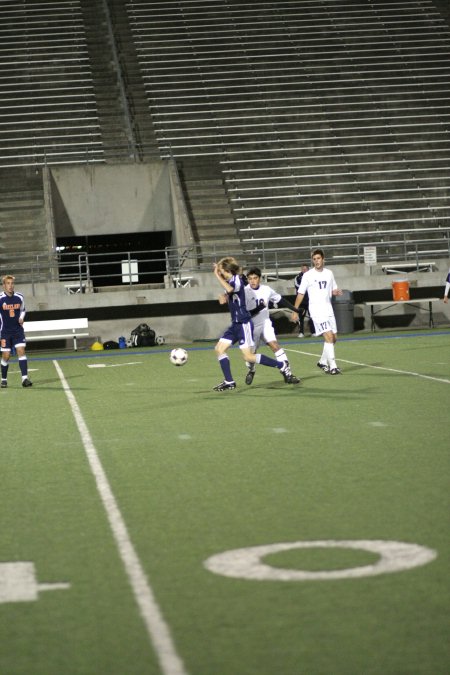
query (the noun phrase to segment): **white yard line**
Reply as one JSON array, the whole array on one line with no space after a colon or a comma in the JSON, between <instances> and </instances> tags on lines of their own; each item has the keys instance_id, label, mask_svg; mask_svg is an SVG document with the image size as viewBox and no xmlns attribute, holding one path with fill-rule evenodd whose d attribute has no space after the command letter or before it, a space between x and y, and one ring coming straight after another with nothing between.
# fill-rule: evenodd
<instances>
[{"instance_id":1,"label":"white yard line","mask_svg":"<svg viewBox=\"0 0 450 675\"><path fill-rule=\"evenodd\" d=\"M128 362L124 363L108 364L101 363L91 364L87 364L88 369L89 368L103 368L120 367L132 365L138 365L142 363L143 362Z\"/></svg>"},{"instance_id":2,"label":"white yard line","mask_svg":"<svg viewBox=\"0 0 450 675\"><path fill-rule=\"evenodd\" d=\"M443 383L450 384L450 379L439 378L422 374L417 372L379 366L347 360L337 356L337 361L362 367L376 369L389 372L393 372L401 374L408 375ZM308 352L292 349L285 348L285 351L292 352L313 357L318 359L320 355Z\"/></svg>"},{"instance_id":3,"label":"white yard line","mask_svg":"<svg viewBox=\"0 0 450 675\"><path fill-rule=\"evenodd\" d=\"M158 657L162 671L166 675L188 675L182 662L176 651L169 628L165 621L135 549L132 543L125 523L92 439L77 402L57 361L54 359L53 363L57 371L77 425L90 467L96 482L97 489L104 506L106 513L116 544L149 636Z\"/></svg>"}]
</instances>

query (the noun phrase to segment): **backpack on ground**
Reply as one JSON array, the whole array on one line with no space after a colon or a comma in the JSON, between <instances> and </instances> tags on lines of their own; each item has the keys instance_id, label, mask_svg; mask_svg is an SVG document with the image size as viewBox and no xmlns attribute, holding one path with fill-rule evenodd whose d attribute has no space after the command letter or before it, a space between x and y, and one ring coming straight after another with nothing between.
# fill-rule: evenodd
<instances>
[{"instance_id":1,"label":"backpack on ground","mask_svg":"<svg viewBox=\"0 0 450 675\"><path fill-rule=\"evenodd\" d=\"M140 323L131 333L131 346L136 347L151 346L155 346L155 341L156 335L154 330L149 327L147 323Z\"/></svg>"},{"instance_id":2,"label":"backpack on ground","mask_svg":"<svg viewBox=\"0 0 450 675\"><path fill-rule=\"evenodd\" d=\"M103 343L103 348L106 350L117 349L120 347L119 346L118 342L111 340L110 340Z\"/></svg>"}]
</instances>

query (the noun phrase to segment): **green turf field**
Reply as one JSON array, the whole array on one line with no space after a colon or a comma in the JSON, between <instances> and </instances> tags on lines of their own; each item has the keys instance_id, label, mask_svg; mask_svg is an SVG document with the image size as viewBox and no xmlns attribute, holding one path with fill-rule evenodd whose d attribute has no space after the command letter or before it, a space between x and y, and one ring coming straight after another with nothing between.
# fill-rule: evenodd
<instances>
[{"instance_id":1,"label":"green turf field","mask_svg":"<svg viewBox=\"0 0 450 675\"><path fill-rule=\"evenodd\" d=\"M0 577L0 675L8 675L446 675L450 672L449 514L450 442L450 331L366 335L338 341L335 355L344 375L328 377L315 366L323 344L317 339L284 342L293 370L302 380L301 386L286 385L277 371L259 366L252 387L244 385L245 368L237 349L230 353L237 390L218 394L211 390L222 378L211 344L186 345L190 358L183 368L171 366L166 348L52 354L28 353L32 389L22 389L16 360L10 367L8 389L2 390Z\"/></svg>"}]
</instances>

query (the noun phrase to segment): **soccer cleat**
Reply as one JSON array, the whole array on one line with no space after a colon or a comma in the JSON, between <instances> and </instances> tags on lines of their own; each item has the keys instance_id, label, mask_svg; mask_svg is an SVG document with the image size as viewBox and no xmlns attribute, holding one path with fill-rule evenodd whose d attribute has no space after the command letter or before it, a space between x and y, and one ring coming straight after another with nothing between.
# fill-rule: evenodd
<instances>
[{"instance_id":1,"label":"soccer cleat","mask_svg":"<svg viewBox=\"0 0 450 675\"><path fill-rule=\"evenodd\" d=\"M280 371L284 378L285 382L288 382L288 378L292 375L289 364L288 360L284 361Z\"/></svg>"},{"instance_id":2,"label":"soccer cleat","mask_svg":"<svg viewBox=\"0 0 450 675\"><path fill-rule=\"evenodd\" d=\"M297 337L300 338L304 338L304 333L300 332Z\"/></svg>"},{"instance_id":3,"label":"soccer cleat","mask_svg":"<svg viewBox=\"0 0 450 675\"><path fill-rule=\"evenodd\" d=\"M292 374L289 363L288 361L285 361L280 371L283 376L285 383L290 384L296 384L300 383L300 381L296 376Z\"/></svg>"},{"instance_id":4,"label":"soccer cleat","mask_svg":"<svg viewBox=\"0 0 450 675\"><path fill-rule=\"evenodd\" d=\"M229 382L228 382L224 380L224 381L220 383L212 389L215 391L219 391L232 390L236 388L236 384L235 381Z\"/></svg>"},{"instance_id":5,"label":"soccer cleat","mask_svg":"<svg viewBox=\"0 0 450 675\"><path fill-rule=\"evenodd\" d=\"M255 374L255 370L253 370L249 369L245 379L245 383L248 385L251 385Z\"/></svg>"},{"instance_id":6,"label":"soccer cleat","mask_svg":"<svg viewBox=\"0 0 450 675\"><path fill-rule=\"evenodd\" d=\"M1 380L1 382L0 387L3 388L7 388L8 384L7 386L7 380Z\"/></svg>"},{"instance_id":7,"label":"soccer cleat","mask_svg":"<svg viewBox=\"0 0 450 675\"><path fill-rule=\"evenodd\" d=\"M337 368L329 369L326 371L325 372L330 375L336 375L341 374L341 370L340 369L336 367Z\"/></svg>"},{"instance_id":8,"label":"soccer cleat","mask_svg":"<svg viewBox=\"0 0 450 675\"><path fill-rule=\"evenodd\" d=\"M32 386L32 382L27 378L25 378L22 382L22 387L30 387Z\"/></svg>"},{"instance_id":9,"label":"soccer cleat","mask_svg":"<svg viewBox=\"0 0 450 675\"><path fill-rule=\"evenodd\" d=\"M319 361L318 363L317 361L317 367L321 369L326 373L328 373L329 369L329 367L328 365L323 363Z\"/></svg>"},{"instance_id":10,"label":"soccer cleat","mask_svg":"<svg viewBox=\"0 0 450 675\"><path fill-rule=\"evenodd\" d=\"M290 375L285 377L285 382L289 384L300 384L301 382L301 380L293 374L291 373Z\"/></svg>"}]
</instances>

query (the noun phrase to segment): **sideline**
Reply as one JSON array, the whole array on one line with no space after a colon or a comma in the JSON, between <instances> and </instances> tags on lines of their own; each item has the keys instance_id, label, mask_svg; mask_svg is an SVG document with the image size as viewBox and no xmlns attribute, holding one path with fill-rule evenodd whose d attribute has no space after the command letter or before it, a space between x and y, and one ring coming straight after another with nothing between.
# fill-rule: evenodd
<instances>
[{"instance_id":1,"label":"sideline","mask_svg":"<svg viewBox=\"0 0 450 675\"><path fill-rule=\"evenodd\" d=\"M169 353L173 347L183 347L189 351L212 351L217 339L203 340L201 346L198 341L171 344L169 341L164 347L158 346L141 349L135 348L95 351L89 350L69 353L62 351L38 356L39 352L28 351L29 361L52 361L56 360L60 361L76 359L88 359L117 358L135 356L151 356L155 354ZM352 334L347 337L339 333L339 342L352 342L393 339L403 339L450 336L450 330L446 329L441 330L429 329L422 332L407 333L403 332L388 334L379 333L375 334ZM284 345L299 345L299 338L279 335L278 340ZM300 342L304 345L323 345L317 338L305 338ZM240 349L236 345L231 349Z\"/></svg>"},{"instance_id":2,"label":"sideline","mask_svg":"<svg viewBox=\"0 0 450 675\"><path fill-rule=\"evenodd\" d=\"M448 379L425 375L420 373L387 367L383 366L379 366L347 360L339 357L337 361L366 368L376 369L384 371L413 376L437 382L441 382L445 384L450 384L450 380ZM313 353L292 349L286 349L286 351L314 357L315 358L319 357L318 353Z\"/></svg>"},{"instance_id":3,"label":"sideline","mask_svg":"<svg viewBox=\"0 0 450 675\"><path fill-rule=\"evenodd\" d=\"M121 558L138 606L152 644L154 648L164 675L188 675L182 662L176 651L168 626L165 621L137 554L132 543L123 518L92 439L76 400L57 361L52 360L58 374L78 428L90 467L96 482L97 489L101 499Z\"/></svg>"}]
</instances>

